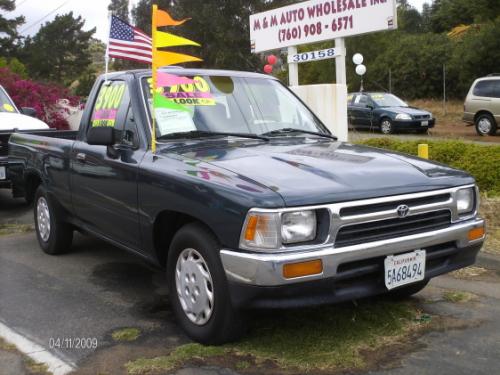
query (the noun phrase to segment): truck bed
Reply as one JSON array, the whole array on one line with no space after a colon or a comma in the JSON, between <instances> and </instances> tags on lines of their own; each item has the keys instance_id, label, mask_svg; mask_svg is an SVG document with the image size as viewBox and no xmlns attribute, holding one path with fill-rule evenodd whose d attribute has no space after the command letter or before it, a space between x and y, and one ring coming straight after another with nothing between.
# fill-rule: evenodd
<instances>
[{"instance_id":1,"label":"truck bed","mask_svg":"<svg viewBox=\"0 0 500 375\"><path fill-rule=\"evenodd\" d=\"M0 157L8 155L9 146L8 145L9 140L12 134L29 134L47 137L53 138L57 138L75 140L77 135L78 131L64 130L50 129L45 130L28 130L22 131L18 130L14 131L0 131Z\"/></svg>"}]
</instances>

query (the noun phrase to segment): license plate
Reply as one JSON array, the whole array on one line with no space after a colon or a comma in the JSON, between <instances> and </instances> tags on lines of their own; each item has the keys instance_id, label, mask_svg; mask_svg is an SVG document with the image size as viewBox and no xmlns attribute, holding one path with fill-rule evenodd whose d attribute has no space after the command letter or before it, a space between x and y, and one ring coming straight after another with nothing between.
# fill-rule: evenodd
<instances>
[{"instance_id":1,"label":"license plate","mask_svg":"<svg viewBox=\"0 0 500 375\"><path fill-rule=\"evenodd\" d=\"M0 180L5 180L6 178L6 171L5 167L0 167Z\"/></svg>"},{"instance_id":2,"label":"license plate","mask_svg":"<svg viewBox=\"0 0 500 375\"><path fill-rule=\"evenodd\" d=\"M417 250L415 251L395 256L387 256L384 262L385 268L385 286L390 290L397 287L424 280L425 274L425 268L426 254L425 250Z\"/></svg>"},{"instance_id":3,"label":"license plate","mask_svg":"<svg viewBox=\"0 0 500 375\"><path fill-rule=\"evenodd\" d=\"M421 124L421 126L428 126L429 125L429 121L422 121Z\"/></svg>"}]
</instances>

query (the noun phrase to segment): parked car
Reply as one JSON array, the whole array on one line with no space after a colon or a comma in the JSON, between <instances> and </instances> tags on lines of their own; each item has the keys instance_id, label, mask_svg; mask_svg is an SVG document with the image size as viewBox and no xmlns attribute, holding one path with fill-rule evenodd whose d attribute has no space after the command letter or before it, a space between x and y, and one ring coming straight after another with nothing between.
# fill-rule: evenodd
<instances>
[{"instance_id":1,"label":"parked car","mask_svg":"<svg viewBox=\"0 0 500 375\"><path fill-rule=\"evenodd\" d=\"M464 111L463 120L467 123L474 124L477 132L480 136L496 134L500 120L500 73L477 79L472 85L469 91L464 104Z\"/></svg>"},{"instance_id":2,"label":"parked car","mask_svg":"<svg viewBox=\"0 0 500 375\"><path fill-rule=\"evenodd\" d=\"M2 86L0 86L0 188L10 188L11 184L8 178L8 169L9 165L7 156L8 152L8 140L12 131L28 131L49 129L49 126L43 122L33 117L37 114L33 108L23 107L20 111Z\"/></svg>"},{"instance_id":3,"label":"parked car","mask_svg":"<svg viewBox=\"0 0 500 375\"><path fill-rule=\"evenodd\" d=\"M244 328L245 308L287 308L325 304L383 294L408 297L424 288L431 278L473 264L484 240L484 221L477 216L479 194L474 179L465 172L408 155L339 142L318 119L288 88L269 75L231 71L167 68L161 72L182 77L171 80L195 82L166 88L154 101L162 106L155 111L157 150L152 152L151 71L144 70L113 73L98 79L90 95L79 129L73 140L19 133L11 135L9 156L18 163L11 174L16 187L34 198L35 233L42 251L53 256L70 250L74 230L93 234L165 269L170 302L177 320L191 338L202 343L218 344L238 338Z\"/></svg>"},{"instance_id":4,"label":"parked car","mask_svg":"<svg viewBox=\"0 0 500 375\"><path fill-rule=\"evenodd\" d=\"M348 99L348 117L350 126L361 129L379 130L384 134L390 134L399 131L415 131L419 133L425 133L435 125L435 119L430 112L416 108L410 106L402 100L394 95L389 93L373 92L359 92L349 94Z\"/></svg>"}]
</instances>

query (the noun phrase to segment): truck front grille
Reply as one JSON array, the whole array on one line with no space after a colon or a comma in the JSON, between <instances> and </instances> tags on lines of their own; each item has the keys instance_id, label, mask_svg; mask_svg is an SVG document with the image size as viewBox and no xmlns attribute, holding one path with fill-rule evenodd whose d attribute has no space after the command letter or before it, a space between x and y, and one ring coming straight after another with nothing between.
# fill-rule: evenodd
<instances>
[{"instance_id":1,"label":"truck front grille","mask_svg":"<svg viewBox=\"0 0 500 375\"><path fill-rule=\"evenodd\" d=\"M355 245L364 243L400 237L446 228L451 224L451 214L450 210L441 210L420 214L411 215L404 218L393 218L343 226L338 231L335 241L335 247L341 247Z\"/></svg>"}]
</instances>

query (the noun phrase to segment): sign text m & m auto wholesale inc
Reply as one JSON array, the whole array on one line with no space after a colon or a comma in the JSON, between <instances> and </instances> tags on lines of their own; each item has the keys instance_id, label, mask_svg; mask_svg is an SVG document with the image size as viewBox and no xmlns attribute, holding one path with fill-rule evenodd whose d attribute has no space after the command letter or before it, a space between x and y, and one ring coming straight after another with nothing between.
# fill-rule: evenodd
<instances>
[{"instance_id":1,"label":"sign text m & m auto wholesale inc","mask_svg":"<svg viewBox=\"0 0 500 375\"><path fill-rule=\"evenodd\" d=\"M252 52L260 52L292 46L323 41L338 38L385 30L397 29L396 0L311 0L256 14L250 16L250 36Z\"/></svg>"}]
</instances>

